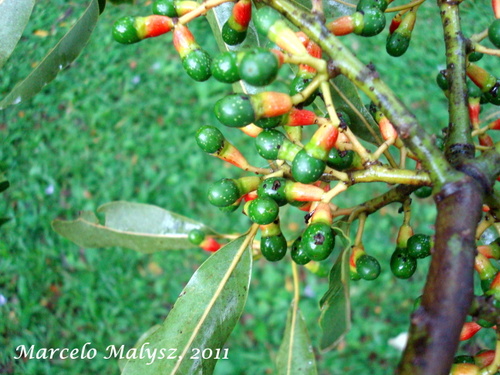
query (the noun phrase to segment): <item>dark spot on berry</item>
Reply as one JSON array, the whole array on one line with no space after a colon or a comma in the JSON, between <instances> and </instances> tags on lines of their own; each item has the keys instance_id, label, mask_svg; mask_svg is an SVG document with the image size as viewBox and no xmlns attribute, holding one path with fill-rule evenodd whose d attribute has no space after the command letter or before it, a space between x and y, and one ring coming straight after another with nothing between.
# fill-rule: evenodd
<instances>
[{"instance_id":1,"label":"dark spot on berry","mask_svg":"<svg viewBox=\"0 0 500 375\"><path fill-rule=\"evenodd\" d=\"M348 152L346 151L348 150L344 150L339 152L339 156L342 158L346 156Z\"/></svg>"},{"instance_id":2,"label":"dark spot on berry","mask_svg":"<svg viewBox=\"0 0 500 375\"><path fill-rule=\"evenodd\" d=\"M317 233L314 237L314 241L315 245L321 245L323 244L325 240L325 236L321 233Z\"/></svg>"},{"instance_id":3,"label":"dark spot on berry","mask_svg":"<svg viewBox=\"0 0 500 375\"><path fill-rule=\"evenodd\" d=\"M403 213L404 212L404 208L402 207L401 206L398 210L398 213Z\"/></svg>"},{"instance_id":4,"label":"dark spot on berry","mask_svg":"<svg viewBox=\"0 0 500 375\"><path fill-rule=\"evenodd\" d=\"M281 147L281 145L277 145L276 148L279 150Z\"/></svg>"},{"instance_id":5,"label":"dark spot on berry","mask_svg":"<svg viewBox=\"0 0 500 375\"><path fill-rule=\"evenodd\" d=\"M263 188L266 189L267 188L267 184L263 184Z\"/></svg>"},{"instance_id":6,"label":"dark spot on berry","mask_svg":"<svg viewBox=\"0 0 500 375\"><path fill-rule=\"evenodd\" d=\"M281 182L279 180L275 180L272 187L272 190L277 191L281 186Z\"/></svg>"},{"instance_id":7,"label":"dark spot on berry","mask_svg":"<svg viewBox=\"0 0 500 375\"><path fill-rule=\"evenodd\" d=\"M496 97L498 96L499 86L500 88L500 84L498 81L489 92L492 96Z\"/></svg>"},{"instance_id":8,"label":"dark spot on berry","mask_svg":"<svg viewBox=\"0 0 500 375\"><path fill-rule=\"evenodd\" d=\"M250 100L250 98L248 96L242 95L239 97L243 100Z\"/></svg>"},{"instance_id":9,"label":"dark spot on berry","mask_svg":"<svg viewBox=\"0 0 500 375\"><path fill-rule=\"evenodd\" d=\"M308 213L304 216L304 220L307 225L309 221L312 216L313 213L311 212L309 213Z\"/></svg>"}]
</instances>

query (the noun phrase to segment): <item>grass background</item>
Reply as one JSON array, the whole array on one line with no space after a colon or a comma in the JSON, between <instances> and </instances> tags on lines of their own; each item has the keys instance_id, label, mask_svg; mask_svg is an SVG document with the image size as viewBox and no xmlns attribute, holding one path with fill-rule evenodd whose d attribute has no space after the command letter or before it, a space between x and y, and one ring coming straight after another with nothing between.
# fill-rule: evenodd
<instances>
[{"instance_id":1,"label":"grass background","mask_svg":"<svg viewBox=\"0 0 500 375\"><path fill-rule=\"evenodd\" d=\"M196 146L193 135L200 125L217 123L211 109L215 99L229 93L231 88L212 80L194 84L183 72L169 35L126 47L113 42L109 32L114 21L124 15L148 15L150 7L142 2L135 7L107 5L89 44L75 62L34 98L0 112L0 160L12 186L1 196L0 211L13 219L0 229L0 374L119 374L116 361L101 359L107 345L132 345L145 330L163 320L192 273L209 255L199 250L160 253L146 256L124 249L82 249L53 233L50 224L54 218L75 218L80 210L92 210L109 201L122 200L154 204L206 223L223 232L242 232L250 225L241 213L222 214L204 200L208 182L224 177L240 177L240 171L202 153ZM365 373L385 374L397 364L400 352L388 344L389 339L407 330L413 299L420 294L429 260L421 261L416 275L408 281L397 280L390 274L388 263L401 217L396 206L388 206L368 220L364 240L366 249L381 261L383 272L377 281L352 284L353 327L340 347L326 354L316 351L321 374ZM421 8L410 51L398 60L385 54L385 33L374 38L346 37L346 41L364 62L374 62L381 74L429 130L436 132L447 124L446 99L434 83L436 72L444 67L442 36L436 4L427 1ZM229 360L219 361L215 374L275 374L273 361L280 343L292 294L290 289L291 271L286 261L274 264L259 260L255 266L249 299L243 317L227 343ZM0 92L3 96L36 65L85 9L85 2L39 0L18 48L0 74ZM100 354L93 360L13 360L17 345L80 348L88 341ZM327 288L326 280L303 271L301 307L315 346L319 338L317 303ZM483 30L491 20L488 1L463 2L465 35ZM416 231L431 234L435 213L430 199L416 201L412 223ZM379 194L387 188L383 183L352 187L338 203L345 208ZM253 150L253 142L235 129L222 129L253 163L262 164ZM192 25L197 41L213 53L217 52L206 22L197 19ZM288 229L301 222L299 211L287 209ZM487 56L479 64L500 75L494 59ZM484 345L489 335L481 332L476 345Z\"/></svg>"}]
</instances>

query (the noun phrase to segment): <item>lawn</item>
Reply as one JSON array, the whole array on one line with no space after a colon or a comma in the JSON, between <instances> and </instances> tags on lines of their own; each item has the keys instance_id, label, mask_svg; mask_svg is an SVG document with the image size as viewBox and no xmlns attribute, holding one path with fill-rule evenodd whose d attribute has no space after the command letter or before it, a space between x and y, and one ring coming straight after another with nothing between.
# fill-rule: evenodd
<instances>
[{"instance_id":1,"label":"lawn","mask_svg":"<svg viewBox=\"0 0 500 375\"><path fill-rule=\"evenodd\" d=\"M169 35L128 46L113 42L110 31L114 20L124 15L149 15L150 5L142 2L134 7L108 5L90 41L77 60L34 98L0 112L0 162L12 186L0 196L0 215L12 218L0 231L0 374L119 374L117 361L102 358L108 345L131 347L148 328L162 322L191 275L209 255L199 249L163 252L145 256L123 248L84 249L57 235L50 226L55 218L75 219L81 209L94 211L105 202L120 200L153 204L200 221L224 233L241 233L249 227L249 220L238 211L225 215L206 201L207 183L225 177L241 177L241 171L200 152L193 137L197 129L203 124L218 124L212 111L214 100L230 92L231 88L213 80L196 84L185 75ZM364 240L367 250L381 261L383 272L375 282L362 281L352 284L353 328L337 349L324 353L316 351L320 374L385 374L396 365L400 352L387 341L408 329L410 310L424 283L428 260L421 262L415 276L408 281L395 279L389 271L389 262L402 216L394 204L378 212L367 224ZM444 61L439 14L433 1L423 4L408 54L397 60L385 54L385 34L369 39L346 37L346 41L365 63L373 61L381 74L428 129L437 130L447 125L446 99L433 80ZM292 292L290 262L269 263L261 259L255 263L249 297L242 319L227 343L230 359L219 361L214 374L275 374L273 361L280 344ZM0 98L5 95L68 29L86 7L85 1L39 0L17 50L0 73ZM327 281L301 269L302 291L301 305L314 345L319 343L318 301L327 289ZM13 360L19 345L58 348L81 348L87 343L101 354L91 360ZM485 28L489 20L487 2L465 2L465 18L465 32L478 32ZM416 232L431 234L435 212L430 198L415 204L413 225ZM383 183L351 188L339 204L345 208L380 194L387 188ZM264 164L253 149L253 142L236 129L223 129L224 133L254 164ZM193 29L199 43L215 54L216 48L205 20L197 20ZM281 214L288 234L303 226L303 213L291 207ZM500 74L494 58L485 57L480 64Z\"/></svg>"}]
</instances>

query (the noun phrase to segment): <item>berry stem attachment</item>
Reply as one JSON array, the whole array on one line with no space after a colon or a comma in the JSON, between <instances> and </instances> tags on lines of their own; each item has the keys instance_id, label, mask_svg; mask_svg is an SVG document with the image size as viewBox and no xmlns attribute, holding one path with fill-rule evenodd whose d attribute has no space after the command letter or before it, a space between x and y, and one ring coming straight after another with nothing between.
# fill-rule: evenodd
<instances>
[{"instance_id":1,"label":"berry stem attachment","mask_svg":"<svg viewBox=\"0 0 500 375\"><path fill-rule=\"evenodd\" d=\"M500 57L500 50L498 49L494 49L486 47L478 43L474 43L474 48L475 52L477 52L494 56Z\"/></svg>"},{"instance_id":2,"label":"berry stem attachment","mask_svg":"<svg viewBox=\"0 0 500 375\"><path fill-rule=\"evenodd\" d=\"M487 368L482 370L481 375L491 375L496 374L500 367L500 336L497 330L497 338L495 352L495 356L493 361Z\"/></svg>"},{"instance_id":3,"label":"berry stem attachment","mask_svg":"<svg viewBox=\"0 0 500 375\"><path fill-rule=\"evenodd\" d=\"M321 202L326 203L330 202L333 198L342 192L346 190L347 190L348 186L347 184L343 182L339 182L335 187L324 194L322 198Z\"/></svg>"},{"instance_id":4,"label":"berry stem attachment","mask_svg":"<svg viewBox=\"0 0 500 375\"><path fill-rule=\"evenodd\" d=\"M365 225L367 216L367 214L363 212L359 215L358 220L359 223L354 243L355 246L361 246L362 242L362 237L364 230Z\"/></svg>"}]
</instances>

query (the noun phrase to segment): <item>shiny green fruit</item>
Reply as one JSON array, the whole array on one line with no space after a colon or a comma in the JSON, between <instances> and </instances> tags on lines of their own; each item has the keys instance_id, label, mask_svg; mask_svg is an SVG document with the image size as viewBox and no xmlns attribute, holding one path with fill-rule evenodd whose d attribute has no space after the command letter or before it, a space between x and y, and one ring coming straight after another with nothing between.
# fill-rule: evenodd
<instances>
[{"instance_id":1,"label":"shiny green fruit","mask_svg":"<svg viewBox=\"0 0 500 375\"><path fill-rule=\"evenodd\" d=\"M320 178L324 171L326 164L324 161L317 159L309 155L305 150L300 150L297 154L293 160L291 169L293 178L297 181L306 184L312 183L316 181Z\"/></svg>"},{"instance_id":2,"label":"shiny green fruit","mask_svg":"<svg viewBox=\"0 0 500 375\"><path fill-rule=\"evenodd\" d=\"M231 127L242 127L252 123L255 119L255 113L250 101L249 95L230 95L221 99L215 104L214 111L217 118L224 125Z\"/></svg>"},{"instance_id":3,"label":"shiny green fruit","mask_svg":"<svg viewBox=\"0 0 500 375\"><path fill-rule=\"evenodd\" d=\"M114 23L113 28L112 34L114 39L118 42L124 44L130 44L138 42L141 40L138 35L135 26L135 18L130 16L126 16L119 19Z\"/></svg>"},{"instance_id":4,"label":"shiny green fruit","mask_svg":"<svg viewBox=\"0 0 500 375\"><path fill-rule=\"evenodd\" d=\"M188 234L188 239L192 244L197 245L201 244L205 238L205 233L202 231L198 229L192 229Z\"/></svg>"},{"instance_id":5,"label":"shiny green fruit","mask_svg":"<svg viewBox=\"0 0 500 375\"><path fill-rule=\"evenodd\" d=\"M221 54L215 57L212 62L211 69L212 74L214 78L221 82L226 83L232 83L236 82L240 80L240 78L238 70L237 53L232 51L228 51Z\"/></svg>"},{"instance_id":6,"label":"shiny green fruit","mask_svg":"<svg viewBox=\"0 0 500 375\"><path fill-rule=\"evenodd\" d=\"M302 237L300 237L296 239L292 245L291 250L291 257L294 262L299 265L304 265L310 262L311 260L307 254L306 253L302 245L301 244Z\"/></svg>"},{"instance_id":7,"label":"shiny green fruit","mask_svg":"<svg viewBox=\"0 0 500 375\"><path fill-rule=\"evenodd\" d=\"M367 37L374 36L380 33L384 29L386 22L385 13L380 9L375 7L373 8L368 8L363 10L364 15L363 20L364 20L364 24L362 29L360 35Z\"/></svg>"},{"instance_id":8,"label":"shiny green fruit","mask_svg":"<svg viewBox=\"0 0 500 375\"><path fill-rule=\"evenodd\" d=\"M257 190L258 197L267 197L273 199L280 206L286 205L287 201L285 194L285 190L286 180L285 178L277 177L272 177L262 181Z\"/></svg>"},{"instance_id":9,"label":"shiny green fruit","mask_svg":"<svg viewBox=\"0 0 500 375\"><path fill-rule=\"evenodd\" d=\"M319 261L326 259L333 251L335 243L335 236L333 231L330 226L324 223L311 223L306 229L303 234L301 243L307 256L312 260Z\"/></svg>"},{"instance_id":10,"label":"shiny green fruit","mask_svg":"<svg viewBox=\"0 0 500 375\"><path fill-rule=\"evenodd\" d=\"M266 197L258 197L250 202L248 209L248 215L251 221L260 225L264 225L269 224L275 221L278 217L279 211L279 207L277 203L273 199Z\"/></svg>"},{"instance_id":11,"label":"shiny green fruit","mask_svg":"<svg viewBox=\"0 0 500 375\"><path fill-rule=\"evenodd\" d=\"M473 52L468 55L469 62L476 62L480 60L481 60L484 55L483 53L477 52Z\"/></svg>"},{"instance_id":12,"label":"shiny green fruit","mask_svg":"<svg viewBox=\"0 0 500 375\"><path fill-rule=\"evenodd\" d=\"M242 80L243 80L251 85L259 87L267 85L273 82L277 75L279 67L279 62L277 56L271 51L261 48L256 48L246 53L239 64L239 74Z\"/></svg>"},{"instance_id":13,"label":"shiny green fruit","mask_svg":"<svg viewBox=\"0 0 500 375\"><path fill-rule=\"evenodd\" d=\"M286 255L287 247L287 242L285 238L282 234L278 234L280 235L265 237L261 237L260 249L263 256L269 261L278 261L282 259Z\"/></svg>"},{"instance_id":14,"label":"shiny green fruit","mask_svg":"<svg viewBox=\"0 0 500 375\"><path fill-rule=\"evenodd\" d=\"M289 91L290 96L291 96L295 95L303 91L309 84L312 80L312 78L305 78L299 75L292 80ZM312 94L301 103L299 103L303 106L307 106L313 103L317 96L318 92L316 89Z\"/></svg>"},{"instance_id":15,"label":"shiny green fruit","mask_svg":"<svg viewBox=\"0 0 500 375\"><path fill-rule=\"evenodd\" d=\"M234 180L225 178L216 182L211 185L208 192L208 196L209 202L213 205L217 207L225 207L229 206L233 204L240 198L241 194L239 190L238 186Z\"/></svg>"},{"instance_id":16,"label":"shiny green fruit","mask_svg":"<svg viewBox=\"0 0 500 375\"><path fill-rule=\"evenodd\" d=\"M488 37L491 42L495 47L500 48L500 19L495 19L490 25L488 29Z\"/></svg>"},{"instance_id":17,"label":"shiny green fruit","mask_svg":"<svg viewBox=\"0 0 500 375\"><path fill-rule=\"evenodd\" d=\"M158 0L152 3L152 10L153 14L171 17L178 17L177 12L175 8L174 1L175 0Z\"/></svg>"},{"instance_id":18,"label":"shiny green fruit","mask_svg":"<svg viewBox=\"0 0 500 375\"><path fill-rule=\"evenodd\" d=\"M446 70L442 70L437 74L436 78L436 82L441 89L444 90L448 90L449 88L449 84L446 73L447 72Z\"/></svg>"},{"instance_id":19,"label":"shiny green fruit","mask_svg":"<svg viewBox=\"0 0 500 375\"><path fill-rule=\"evenodd\" d=\"M187 55L183 58L182 63L184 69L191 78L196 81L200 82L208 80L211 76L211 57L207 52L202 49L198 49L193 51Z\"/></svg>"},{"instance_id":20,"label":"shiny green fruit","mask_svg":"<svg viewBox=\"0 0 500 375\"><path fill-rule=\"evenodd\" d=\"M357 259L356 264L356 271L360 277L366 280L373 280L377 278L380 274L381 270L380 263L373 257L367 254L363 254Z\"/></svg>"},{"instance_id":21,"label":"shiny green fruit","mask_svg":"<svg viewBox=\"0 0 500 375\"><path fill-rule=\"evenodd\" d=\"M211 153L215 153L221 149L224 146L225 138L218 128L208 125L206 125L199 128L196 134L195 138L198 145L204 152Z\"/></svg>"},{"instance_id":22,"label":"shiny green fruit","mask_svg":"<svg viewBox=\"0 0 500 375\"><path fill-rule=\"evenodd\" d=\"M273 117L265 117L258 120L254 122L255 125L261 128L266 129L271 129L276 127L280 125L283 119L283 116L277 116Z\"/></svg>"},{"instance_id":23,"label":"shiny green fruit","mask_svg":"<svg viewBox=\"0 0 500 375\"><path fill-rule=\"evenodd\" d=\"M229 22L226 22L223 26L221 34L222 36L223 41L227 44L232 46L237 45L241 43L245 40L247 33L246 31L238 31L234 29L230 26Z\"/></svg>"},{"instance_id":24,"label":"shiny green fruit","mask_svg":"<svg viewBox=\"0 0 500 375\"><path fill-rule=\"evenodd\" d=\"M270 7L266 6L261 8L254 14L252 18L258 32L262 35L266 36L269 30L275 23L281 19L281 15L277 11Z\"/></svg>"},{"instance_id":25,"label":"shiny green fruit","mask_svg":"<svg viewBox=\"0 0 500 375\"><path fill-rule=\"evenodd\" d=\"M255 143L257 151L262 158L269 160L276 160L278 157L278 153L286 137L279 131L270 129L261 132L255 139Z\"/></svg>"},{"instance_id":26,"label":"shiny green fruit","mask_svg":"<svg viewBox=\"0 0 500 375\"><path fill-rule=\"evenodd\" d=\"M401 248L397 248L394 252L391 257L390 263L390 267L393 274L397 277L402 279L406 279L411 277L415 272L417 267L417 263L416 259L412 257L408 254L407 249Z\"/></svg>"},{"instance_id":27,"label":"shiny green fruit","mask_svg":"<svg viewBox=\"0 0 500 375\"><path fill-rule=\"evenodd\" d=\"M403 55L407 50L409 46L411 38L395 31L394 33L389 35L387 39L386 46L386 50L388 54L394 57L398 57Z\"/></svg>"},{"instance_id":28,"label":"shiny green fruit","mask_svg":"<svg viewBox=\"0 0 500 375\"><path fill-rule=\"evenodd\" d=\"M408 254L414 258L423 258L428 257L431 253L431 237L427 235L423 234L415 234L409 238L407 242L407 246Z\"/></svg>"},{"instance_id":29,"label":"shiny green fruit","mask_svg":"<svg viewBox=\"0 0 500 375\"><path fill-rule=\"evenodd\" d=\"M329 153L326 162L327 165L332 168L341 171L350 168L353 162L354 158L354 151L350 150L340 151L334 148L332 148Z\"/></svg>"}]
</instances>

